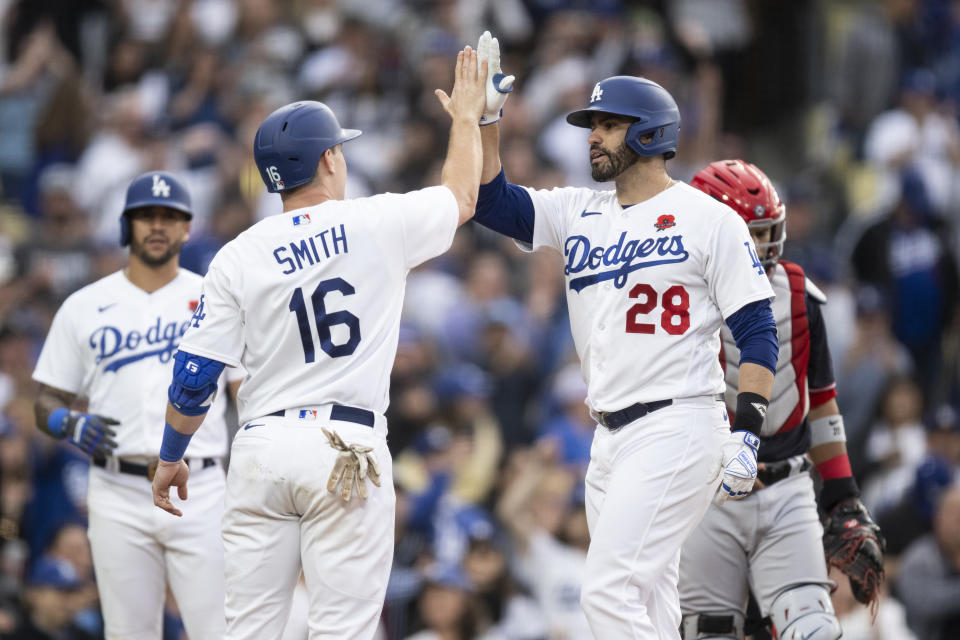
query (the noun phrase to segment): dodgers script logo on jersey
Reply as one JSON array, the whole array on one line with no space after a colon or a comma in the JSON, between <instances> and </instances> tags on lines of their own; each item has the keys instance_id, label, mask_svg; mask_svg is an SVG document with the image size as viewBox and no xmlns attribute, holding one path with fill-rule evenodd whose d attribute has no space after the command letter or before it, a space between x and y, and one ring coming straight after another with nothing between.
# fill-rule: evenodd
<instances>
[{"instance_id":1,"label":"dodgers script logo on jersey","mask_svg":"<svg viewBox=\"0 0 960 640\"><path fill-rule=\"evenodd\" d=\"M578 292L589 286L611 279L618 289L624 287L629 274L640 269L667 264L683 262L689 258L689 252L684 248L682 234L652 238L626 240L627 232L623 231L617 242L609 246L598 245L594 246L586 236L578 235L569 236L564 243L564 254L566 258L565 275L575 274L587 270L595 273L570 279L569 288ZM655 253L663 259L641 260ZM602 267L616 267L612 269L596 272Z\"/></svg>"},{"instance_id":2,"label":"dodgers script logo on jersey","mask_svg":"<svg viewBox=\"0 0 960 640\"><path fill-rule=\"evenodd\" d=\"M132 363L155 356L163 363L169 362L179 345L179 341L190 325L190 321L179 322L177 321L165 322L158 316L155 323L144 331L133 330L125 332L113 326L102 326L93 331L89 339L89 345L95 353L95 363L99 364L107 359L114 358L104 367L104 372L116 371ZM123 354L137 350L142 344L146 350L128 355Z\"/></svg>"}]
</instances>

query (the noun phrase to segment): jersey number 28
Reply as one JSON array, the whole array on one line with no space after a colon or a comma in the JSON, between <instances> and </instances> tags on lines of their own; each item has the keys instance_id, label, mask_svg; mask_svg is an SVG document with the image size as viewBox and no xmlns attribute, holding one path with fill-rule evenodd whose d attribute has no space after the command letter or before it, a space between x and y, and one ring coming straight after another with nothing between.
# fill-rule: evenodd
<instances>
[{"instance_id":1,"label":"jersey number 28","mask_svg":"<svg viewBox=\"0 0 960 640\"><path fill-rule=\"evenodd\" d=\"M321 281L310 296L321 349L331 357L339 357L351 355L355 350L361 339L359 318L345 310L327 313L325 306L325 295L332 291L337 291L345 296L355 294L355 288L340 277ZM303 291L299 286L295 291L287 308L296 315L306 363L315 362L315 347L310 325ZM332 342L331 327L344 323L349 329L349 338L345 343L337 345Z\"/></svg>"},{"instance_id":2,"label":"jersey number 28","mask_svg":"<svg viewBox=\"0 0 960 640\"><path fill-rule=\"evenodd\" d=\"M678 284L667 289L662 296L662 303L663 310L660 316L660 325L669 335L680 335L686 332L690 325L689 304L689 295L685 288ZM648 284L638 283L629 292L629 298L640 298L644 300L633 305L627 310L626 321L626 333L654 334L656 330L656 324L640 322L640 317L651 313L657 306L658 294L654 288Z\"/></svg>"}]
</instances>

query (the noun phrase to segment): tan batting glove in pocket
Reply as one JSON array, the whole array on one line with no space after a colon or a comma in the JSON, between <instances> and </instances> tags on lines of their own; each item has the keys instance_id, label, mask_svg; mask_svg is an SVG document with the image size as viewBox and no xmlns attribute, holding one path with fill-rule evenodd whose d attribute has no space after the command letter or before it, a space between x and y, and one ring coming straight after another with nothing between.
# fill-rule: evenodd
<instances>
[{"instance_id":1,"label":"tan batting glove in pocket","mask_svg":"<svg viewBox=\"0 0 960 640\"><path fill-rule=\"evenodd\" d=\"M323 432L327 438L330 446L339 452L332 471L328 479L327 488L330 493L336 494L338 485L340 486L339 495L346 502L351 501L354 485L362 499L367 499L368 493L365 481L368 476L375 486L381 486L379 467L371 447L355 444L347 445L337 433L329 431L322 427Z\"/></svg>"}]
</instances>

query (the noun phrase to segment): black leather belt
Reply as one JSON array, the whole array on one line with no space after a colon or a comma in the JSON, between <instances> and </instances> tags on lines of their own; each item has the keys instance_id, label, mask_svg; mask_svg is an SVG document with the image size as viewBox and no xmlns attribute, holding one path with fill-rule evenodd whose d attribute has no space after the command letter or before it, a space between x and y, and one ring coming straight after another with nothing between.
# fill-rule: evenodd
<instances>
[{"instance_id":1,"label":"black leather belt","mask_svg":"<svg viewBox=\"0 0 960 640\"><path fill-rule=\"evenodd\" d=\"M763 468L758 468L757 480L763 483L764 486L768 486L792 476L807 472L813 467L811 462L808 458L804 457L800 463L792 463L790 459L773 462L765 462Z\"/></svg>"},{"instance_id":2,"label":"black leather belt","mask_svg":"<svg viewBox=\"0 0 960 640\"><path fill-rule=\"evenodd\" d=\"M598 422L612 432L614 432L636 420L659 409L672 405L675 400L672 399L643 403L636 403L621 410L610 412L595 412L594 415ZM724 394L721 393L714 396L715 401L724 401Z\"/></svg>"},{"instance_id":3,"label":"black leather belt","mask_svg":"<svg viewBox=\"0 0 960 640\"><path fill-rule=\"evenodd\" d=\"M351 422L372 428L375 424L375 414L368 410L345 405L333 404L330 411L330 420L345 421ZM287 410L280 410L267 415L270 417L282 417L287 416L296 417L300 417L297 409L289 409Z\"/></svg>"},{"instance_id":4,"label":"black leather belt","mask_svg":"<svg viewBox=\"0 0 960 640\"><path fill-rule=\"evenodd\" d=\"M673 400L669 399L644 403L636 403L621 410L610 412L597 412L596 417L599 423L612 432L614 432L626 425L652 412L673 404Z\"/></svg>"},{"instance_id":5,"label":"black leather belt","mask_svg":"<svg viewBox=\"0 0 960 640\"><path fill-rule=\"evenodd\" d=\"M119 472L144 477L152 480L153 474L156 468L155 464L149 465L144 465L133 463L120 459L118 462L118 468ZM217 465L217 458L202 458L202 469ZM107 461L101 458L97 458L92 460L94 465L103 468L107 468ZM186 457L184 460L190 465L191 459Z\"/></svg>"}]
</instances>

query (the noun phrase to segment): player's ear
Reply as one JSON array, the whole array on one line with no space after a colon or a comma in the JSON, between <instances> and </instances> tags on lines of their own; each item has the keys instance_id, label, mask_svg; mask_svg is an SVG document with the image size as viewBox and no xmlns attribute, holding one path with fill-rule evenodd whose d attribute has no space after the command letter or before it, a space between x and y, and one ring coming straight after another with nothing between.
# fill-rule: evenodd
<instances>
[{"instance_id":1,"label":"player's ear","mask_svg":"<svg viewBox=\"0 0 960 640\"><path fill-rule=\"evenodd\" d=\"M335 161L335 155L337 152L337 147L335 146L327 149L323 154L320 162L325 168L327 174L334 175L336 166Z\"/></svg>"}]
</instances>

